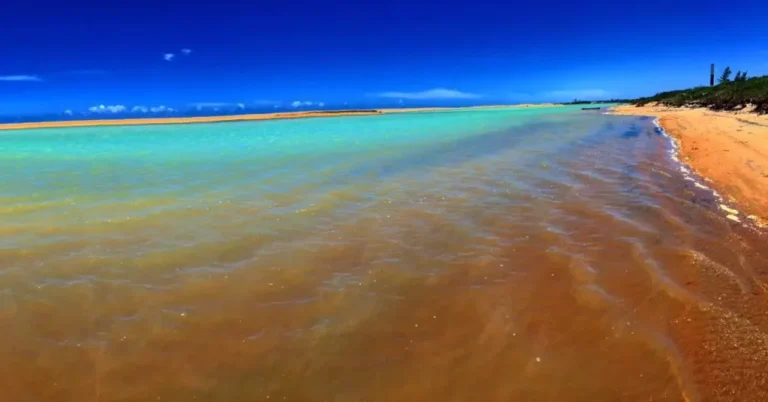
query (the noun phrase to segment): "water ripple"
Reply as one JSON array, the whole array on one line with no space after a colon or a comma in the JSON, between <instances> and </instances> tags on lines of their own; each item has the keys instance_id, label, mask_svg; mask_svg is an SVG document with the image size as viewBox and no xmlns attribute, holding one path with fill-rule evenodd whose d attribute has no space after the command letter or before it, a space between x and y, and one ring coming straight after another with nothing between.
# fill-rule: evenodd
<instances>
[{"instance_id":1,"label":"water ripple","mask_svg":"<svg viewBox=\"0 0 768 402\"><path fill-rule=\"evenodd\" d=\"M548 110L490 110L296 121L181 126L71 129L0 137L0 169L7 191L0 200L0 370L0 387L8 400L360 400L766 400L768 261L765 238L723 218L716 196L688 181L670 155L671 145L650 119L582 113L577 107Z\"/></svg>"}]
</instances>

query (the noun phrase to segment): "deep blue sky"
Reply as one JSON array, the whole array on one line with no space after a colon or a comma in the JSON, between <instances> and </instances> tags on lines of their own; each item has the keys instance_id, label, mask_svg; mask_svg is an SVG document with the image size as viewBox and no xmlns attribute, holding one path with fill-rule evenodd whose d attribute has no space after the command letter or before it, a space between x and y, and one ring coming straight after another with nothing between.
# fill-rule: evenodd
<instances>
[{"instance_id":1,"label":"deep blue sky","mask_svg":"<svg viewBox=\"0 0 768 402\"><path fill-rule=\"evenodd\" d=\"M719 1L531 1L527 2L439 1L241 1L229 4L223 1L86 2L75 0L45 6L22 1L5 4L0 15L0 115L74 112L87 112L89 107L120 105L187 109L203 102L202 109L246 107L293 109L291 102L312 102L303 108L359 106L422 105L537 102L590 98L631 97L707 83L709 63L750 71L750 75L768 74L768 2L748 0L734 3ZM164 60L166 52L175 54L171 61Z\"/></svg>"}]
</instances>

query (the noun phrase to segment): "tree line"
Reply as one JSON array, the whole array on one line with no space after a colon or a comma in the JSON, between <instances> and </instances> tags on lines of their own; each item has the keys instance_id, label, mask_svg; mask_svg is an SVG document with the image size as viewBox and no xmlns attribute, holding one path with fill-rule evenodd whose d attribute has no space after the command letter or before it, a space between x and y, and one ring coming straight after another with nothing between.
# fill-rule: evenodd
<instances>
[{"instance_id":1,"label":"tree line","mask_svg":"<svg viewBox=\"0 0 768 402\"><path fill-rule=\"evenodd\" d=\"M733 73L731 69L728 65L723 71L718 81L720 83L726 83L731 81L729 76ZM744 72L738 71L735 76L733 80L735 82L741 82L746 81L747 77L747 73L745 70Z\"/></svg>"},{"instance_id":2,"label":"tree line","mask_svg":"<svg viewBox=\"0 0 768 402\"><path fill-rule=\"evenodd\" d=\"M726 67L719 76L718 84L714 86L701 86L689 89L669 91L658 93L653 96L636 99L630 103L641 106L651 103L657 103L665 106L678 107L704 107L716 110L740 110L752 105L756 113L768 113L768 75L757 77L749 77L746 71L737 71L732 79L733 72L730 67Z\"/></svg>"}]
</instances>

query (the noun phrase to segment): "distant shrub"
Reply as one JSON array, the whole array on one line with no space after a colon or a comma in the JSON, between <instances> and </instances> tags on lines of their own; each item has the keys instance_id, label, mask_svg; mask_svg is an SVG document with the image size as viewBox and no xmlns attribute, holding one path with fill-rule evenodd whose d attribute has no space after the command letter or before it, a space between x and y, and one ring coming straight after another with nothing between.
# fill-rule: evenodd
<instances>
[{"instance_id":1,"label":"distant shrub","mask_svg":"<svg viewBox=\"0 0 768 402\"><path fill-rule=\"evenodd\" d=\"M725 81L713 87L703 86L689 89L663 92L650 97L636 99L632 103L639 106L654 102L665 106L678 107L705 107L715 110L733 110L743 108L749 105L754 105L756 113L768 113L768 76L747 78L747 72L739 72L733 81Z\"/></svg>"},{"instance_id":2,"label":"distant shrub","mask_svg":"<svg viewBox=\"0 0 768 402\"><path fill-rule=\"evenodd\" d=\"M730 76L732 73L732 71L728 65L723 71L718 81L720 83L725 83L730 81Z\"/></svg>"}]
</instances>

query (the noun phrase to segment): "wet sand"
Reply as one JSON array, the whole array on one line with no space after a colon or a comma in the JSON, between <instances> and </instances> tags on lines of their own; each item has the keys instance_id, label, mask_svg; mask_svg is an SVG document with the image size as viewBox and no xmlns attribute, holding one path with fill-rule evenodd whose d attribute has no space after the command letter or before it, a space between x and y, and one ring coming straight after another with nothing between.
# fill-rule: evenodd
<instances>
[{"instance_id":1,"label":"wet sand","mask_svg":"<svg viewBox=\"0 0 768 402\"><path fill-rule=\"evenodd\" d=\"M681 146L682 160L693 168L701 176L710 181L709 185L723 195L759 224L764 226L768 221L768 117L746 113L717 112L706 109L685 109L654 106L641 107L629 106L621 106L613 109L614 114L629 115L642 115L658 117L663 128L678 141Z\"/></svg>"},{"instance_id":2,"label":"wet sand","mask_svg":"<svg viewBox=\"0 0 768 402\"><path fill-rule=\"evenodd\" d=\"M186 117L149 118L119 119L85 120L14 123L0 124L0 130L10 130L44 128L82 127L99 126L119 126L142 125L207 123L245 121L291 119L319 117L361 116L376 115L388 113L399 113L437 111L453 111L471 109L518 108L552 107L558 105L552 104L521 104L518 105L478 106L457 108L453 107L447 108L436 107L424 108L402 108L358 110L314 111L306 111L271 113L216 116Z\"/></svg>"}]
</instances>

